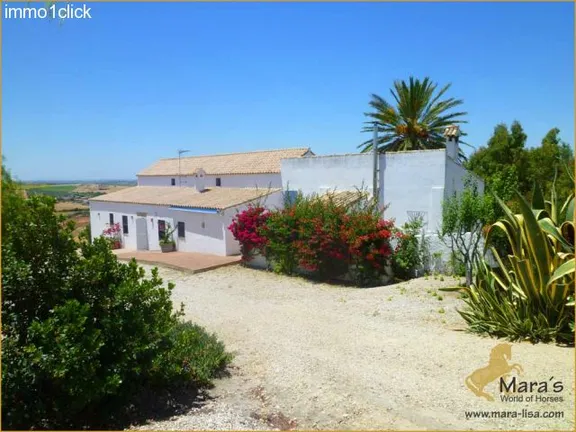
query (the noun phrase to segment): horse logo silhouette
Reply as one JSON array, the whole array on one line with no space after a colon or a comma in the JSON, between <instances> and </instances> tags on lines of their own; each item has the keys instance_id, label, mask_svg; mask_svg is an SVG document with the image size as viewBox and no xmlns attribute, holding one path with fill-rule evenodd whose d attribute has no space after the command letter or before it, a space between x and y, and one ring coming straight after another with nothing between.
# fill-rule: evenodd
<instances>
[{"instance_id":1,"label":"horse logo silhouette","mask_svg":"<svg viewBox=\"0 0 576 432\"><path fill-rule=\"evenodd\" d=\"M490 353L490 357L488 365L482 368L476 370L465 379L465 384L476 396L485 398L489 401L494 401L494 396L484 391L484 387L490 383L500 378L506 378L513 369L521 376L523 373L523 368L518 364L507 364L512 357L511 351L512 345L508 344L499 344L492 349Z\"/></svg>"}]
</instances>

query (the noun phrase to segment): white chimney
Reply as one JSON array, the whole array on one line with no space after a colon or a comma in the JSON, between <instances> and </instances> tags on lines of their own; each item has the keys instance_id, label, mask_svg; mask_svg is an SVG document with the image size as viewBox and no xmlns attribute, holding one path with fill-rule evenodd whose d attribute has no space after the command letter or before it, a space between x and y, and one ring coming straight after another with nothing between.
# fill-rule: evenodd
<instances>
[{"instance_id":1,"label":"white chimney","mask_svg":"<svg viewBox=\"0 0 576 432\"><path fill-rule=\"evenodd\" d=\"M444 135L446 142L445 141L446 149L446 154L451 158L456 161L458 161L459 149L459 141L460 131L458 125L449 125L445 130Z\"/></svg>"},{"instance_id":2,"label":"white chimney","mask_svg":"<svg viewBox=\"0 0 576 432\"><path fill-rule=\"evenodd\" d=\"M197 192L201 192L205 191L205 179L206 175L205 171L201 168L198 168L194 173L194 181L195 187Z\"/></svg>"}]
</instances>

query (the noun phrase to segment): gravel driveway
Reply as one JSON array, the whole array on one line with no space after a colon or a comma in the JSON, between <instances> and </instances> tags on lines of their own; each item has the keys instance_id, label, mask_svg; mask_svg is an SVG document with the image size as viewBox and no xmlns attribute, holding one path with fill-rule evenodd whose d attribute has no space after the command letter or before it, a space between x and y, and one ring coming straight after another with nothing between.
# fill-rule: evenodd
<instances>
[{"instance_id":1,"label":"gravel driveway","mask_svg":"<svg viewBox=\"0 0 576 432\"><path fill-rule=\"evenodd\" d=\"M550 403L502 402L497 394L495 402L489 402L474 395L463 383L471 372L488 364L490 350L501 341L464 333L464 324L455 309L463 305L456 294L437 291L439 287L456 286L456 281L450 277L440 280L421 278L400 284L368 289L337 287L235 266L195 275L161 269L160 274L165 280L177 283L172 297L176 306L185 303L186 317L216 333L236 355L231 377L218 380L211 394L214 398L202 407L169 420L148 423L142 429L353 429L454 429L461 430L574 429L574 349L542 344L516 343L512 346L513 361L521 364L525 372L522 380L552 382L560 379L564 384L563 393L547 395L562 396L563 402ZM518 418L466 419L466 411L515 411ZM564 418L522 418L523 409L536 412L562 411ZM485 387L490 393L497 390L495 382Z\"/></svg>"}]
</instances>

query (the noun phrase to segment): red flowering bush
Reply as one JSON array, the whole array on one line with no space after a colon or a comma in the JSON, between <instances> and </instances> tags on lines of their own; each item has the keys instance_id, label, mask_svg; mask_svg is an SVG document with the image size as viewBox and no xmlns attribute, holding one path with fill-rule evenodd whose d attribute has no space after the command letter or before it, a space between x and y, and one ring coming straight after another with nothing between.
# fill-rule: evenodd
<instances>
[{"instance_id":1,"label":"red flowering bush","mask_svg":"<svg viewBox=\"0 0 576 432\"><path fill-rule=\"evenodd\" d=\"M298 229L298 239L293 244L297 254L299 267L315 274L322 279L328 279L339 276L347 272L349 259L348 246L346 240L342 235L342 220L346 213L346 209L342 206L338 206L330 200L313 199L308 201L303 200L299 202L293 212L299 218Z\"/></svg>"},{"instance_id":2,"label":"red flowering bush","mask_svg":"<svg viewBox=\"0 0 576 432\"><path fill-rule=\"evenodd\" d=\"M373 284L379 281L381 275L386 274L386 269L389 265L393 250L390 244L390 241L394 235L395 230L393 222L380 219L378 215L371 213L361 213L353 215L347 219L345 230L348 241L350 254L351 272L356 283L362 286Z\"/></svg>"},{"instance_id":3,"label":"red flowering bush","mask_svg":"<svg viewBox=\"0 0 576 432\"><path fill-rule=\"evenodd\" d=\"M256 249L263 253L276 271L285 274L293 274L300 268L319 278L327 280L350 273L356 283L361 286L378 283L390 264L391 258L393 252L390 241L396 231L392 222L381 220L380 211L369 202L356 203L352 205L338 203L329 197L304 197L300 194L296 200L283 209L269 213L260 208L251 208L239 214L233 223L229 228L240 243L243 256Z\"/></svg>"},{"instance_id":4,"label":"red flowering bush","mask_svg":"<svg viewBox=\"0 0 576 432\"><path fill-rule=\"evenodd\" d=\"M266 238L259 233L260 228L264 225L270 214L267 210L260 206L254 206L250 205L246 210L236 215L232 223L228 228L232 233L234 237L240 244L241 252L243 261L248 261L252 259L256 251L261 251L266 243Z\"/></svg>"}]
</instances>

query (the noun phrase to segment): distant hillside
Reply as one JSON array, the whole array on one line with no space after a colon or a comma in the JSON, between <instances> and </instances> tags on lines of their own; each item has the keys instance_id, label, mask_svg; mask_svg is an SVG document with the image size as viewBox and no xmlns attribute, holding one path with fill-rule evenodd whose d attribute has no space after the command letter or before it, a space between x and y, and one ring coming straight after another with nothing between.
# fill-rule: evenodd
<instances>
[{"instance_id":1,"label":"distant hillside","mask_svg":"<svg viewBox=\"0 0 576 432\"><path fill-rule=\"evenodd\" d=\"M138 181L134 180L110 179L101 179L99 180L48 180L35 180L27 181L21 180L20 183L39 185L37 184L46 185L57 185L62 184L67 185L76 184L74 185L85 184L91 184L114 185L118 185L127 186L136 185Z\"/></svg>"},{"instance_id":2,"label":"distant hillside","mask_svg":"<svg viewBox=\"0 0 576 432\"><path fill-rule=\"evenodd\" d=\"M54 197L59 201L86 202L89 198L100 195L117 191L135 185L135 182L130 183L125 181L124 183L64 183L21 183L22 187L26 192L27 196L36 195L46 195Z\"/></svg>"}]
</instances>

